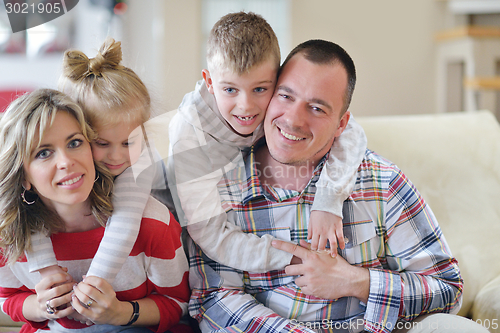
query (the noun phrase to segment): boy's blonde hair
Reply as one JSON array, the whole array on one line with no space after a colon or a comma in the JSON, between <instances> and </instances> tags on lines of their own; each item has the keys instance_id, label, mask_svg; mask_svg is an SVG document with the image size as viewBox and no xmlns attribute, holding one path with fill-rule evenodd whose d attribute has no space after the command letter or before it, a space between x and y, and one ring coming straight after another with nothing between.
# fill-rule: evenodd
<instances>
[{"instance_id":1,"label":"boy's blonde hair","mask_svg":"<svg viewBox=\"0 0 500 333\"><path fill-rule=\"evenodd\" d=\"M218 71L230 71L239 75L249 71L253 67L269 59L275 62L277 70L281 59L278 40L273 30L266 20L260 15L250 12L239 12L228 14L222 17L213 27L210 33L207 43L207 63L209 72Z\"/></svg>"},{"instance_id":2,"label":"boy's blonde hair","mask_svg":"<svg viewBox=\"0 0 500 333\"><path fill-rule=\"evenodd\" d=\"M31 248L31 235L36 232L44 232L50 235L55 232L64 231L64 225L58 214L46 206L34 191L25 191L22 184L25 179L24 165L29 159L33 150L37 148L35 144L40 142L45 132L52 124L58 112L67 112L76 120L86 140L90 142L96 135L85 121L83 112L78 104L62 92L50 89L40 89L20 97L10 104L0 119L0 249L9 263L16 261L27 250ZM113 186L113 178L103 166L97 163L95 166L97 179L89 196L92 213L103 226L112 212L111 193ZM34 201L33 205L23 203L22 192L29 201Z\"/></svg>"},{"instance_id":3,"label":"boy's blonde hair","mask_svg":"<svg viewBox=\"0 0 500 333\"><path fill-rule=\"evenodd\" d=\"M59 88L72 97L80 104L90 125L94 128L99 127L111 126L123 122L133 123L141 125L149 119L150 115L151 100L147 88L134 71L121 65L122 57L121 43L109 37L102 45L95 58L89 59L83 52L76 50L65 51L63 63L63 72L59 81Z\"/></svg>"}]
</instances>

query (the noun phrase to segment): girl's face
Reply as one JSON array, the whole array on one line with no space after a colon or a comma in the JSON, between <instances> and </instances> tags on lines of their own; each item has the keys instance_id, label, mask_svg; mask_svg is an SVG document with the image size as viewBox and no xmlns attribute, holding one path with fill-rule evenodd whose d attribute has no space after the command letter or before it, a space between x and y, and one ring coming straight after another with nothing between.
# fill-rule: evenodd
<instances>
[{"instance_id":1,"label":"girl's face","mask_svg":"<svg viewBox=\"0 0 500 333\"><path fill-rule=\"evenodd\" d=\"M78 204L86 201L94 185L95 169L90 144L84 136L76 119L66 111L59 111L56 115L52 126L47 129L39 145L35 141L35 147L40 146L32 151L28 160L23 164L26 178L22 185L28 190L32 188L46 205L58 211L59 207Z\"/></svg>"},{"instance_id":2,"label":"girl's face","mask_svg":"<svg viewBox=\"0 0 500 333\"><path fill-rule=\"evenodd\" d=\"M92 142L92 148L93 156L95 161L103 162L112 175L116 176L120 174L127 168L136 162L140 155L142 146L142 133L140 124L134 123L120 123L115 125L104 127L98 127L96 130L98 134L98 138Z\"/></svg>"}]
</instances>

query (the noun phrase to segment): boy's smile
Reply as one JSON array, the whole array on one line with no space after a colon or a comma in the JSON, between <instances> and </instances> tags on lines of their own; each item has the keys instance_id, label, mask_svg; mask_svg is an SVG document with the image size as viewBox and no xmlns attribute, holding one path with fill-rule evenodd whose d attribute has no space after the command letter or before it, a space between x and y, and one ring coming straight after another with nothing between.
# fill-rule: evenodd
<instances>
[{"instance_id":1,"label":"boy's smile","mask_svg":"<svg viewBox=\"0 0 500 333\"><path fill-rule=\"evenodd\" d=\"M252 134L265 117L266 109L273 94L276 81L277 69L273 60L269 59L253 67L247 72L240 75L227 70L225 71L215 70L211 73L207 70L203 70L203 77L210 93L214 94L218 108L221 114L235 132L244 136Z\"/></svg>"}]
</instances>

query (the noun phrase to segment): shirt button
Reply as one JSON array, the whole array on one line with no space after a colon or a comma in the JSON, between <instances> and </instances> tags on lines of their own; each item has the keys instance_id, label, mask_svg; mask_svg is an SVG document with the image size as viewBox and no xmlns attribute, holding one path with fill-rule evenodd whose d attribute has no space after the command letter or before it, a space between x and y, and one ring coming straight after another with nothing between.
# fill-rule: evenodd
<instances>
[{"instance_id":1,"label":"shirt button","mask_svg":"<svg viewBox=\"0 0 500 333\"><path fill-rule=\"evenodd\" d=\"M305 201L303 197L302 197L297 201L301 204L305 203L303 202Z\"/></svg>"}]
</instances>

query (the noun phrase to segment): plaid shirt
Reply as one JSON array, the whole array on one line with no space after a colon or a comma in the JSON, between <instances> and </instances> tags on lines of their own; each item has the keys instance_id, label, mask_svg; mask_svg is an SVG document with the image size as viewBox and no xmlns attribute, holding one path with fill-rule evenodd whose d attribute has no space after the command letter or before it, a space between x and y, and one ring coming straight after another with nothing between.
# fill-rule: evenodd
<instances>
[{"instance_id":1,"label":"plaid shirt","mask_svg":"<svg viewBox=\"0 0 500 333\"><path fill-rule=\"evenodd\" d=\"M372 332L390 332L395 326L397 320L411 320L420 314L435 312L457 312L460 307L463 283L456 260L452 255L440 228L432 212L418 192L402 172L393 164L368 149L359 168L355 190L344 203L343 231L348 242L344 250L338 252L351 264L368 268L370 273L370 291L367 305L352 296L328 301L303 294L292 276L287 276L283 270L264 273L254 273L236 270L219 264L208 258L194 242L189 241L191 298L189 306L190 314L199 321L202 331L233 332L358 332L365 330ZM316 190L316 184L325 159L317 167L311 180L302 192L260 185L252 148L246 163L246 180L238 182L238 176L229 174L219 184L219 190L229 221L241 227L244 231L258 235L270 234L277 238L294 242L307 238L308 221Z\"/></svg>"}]
</instances>

